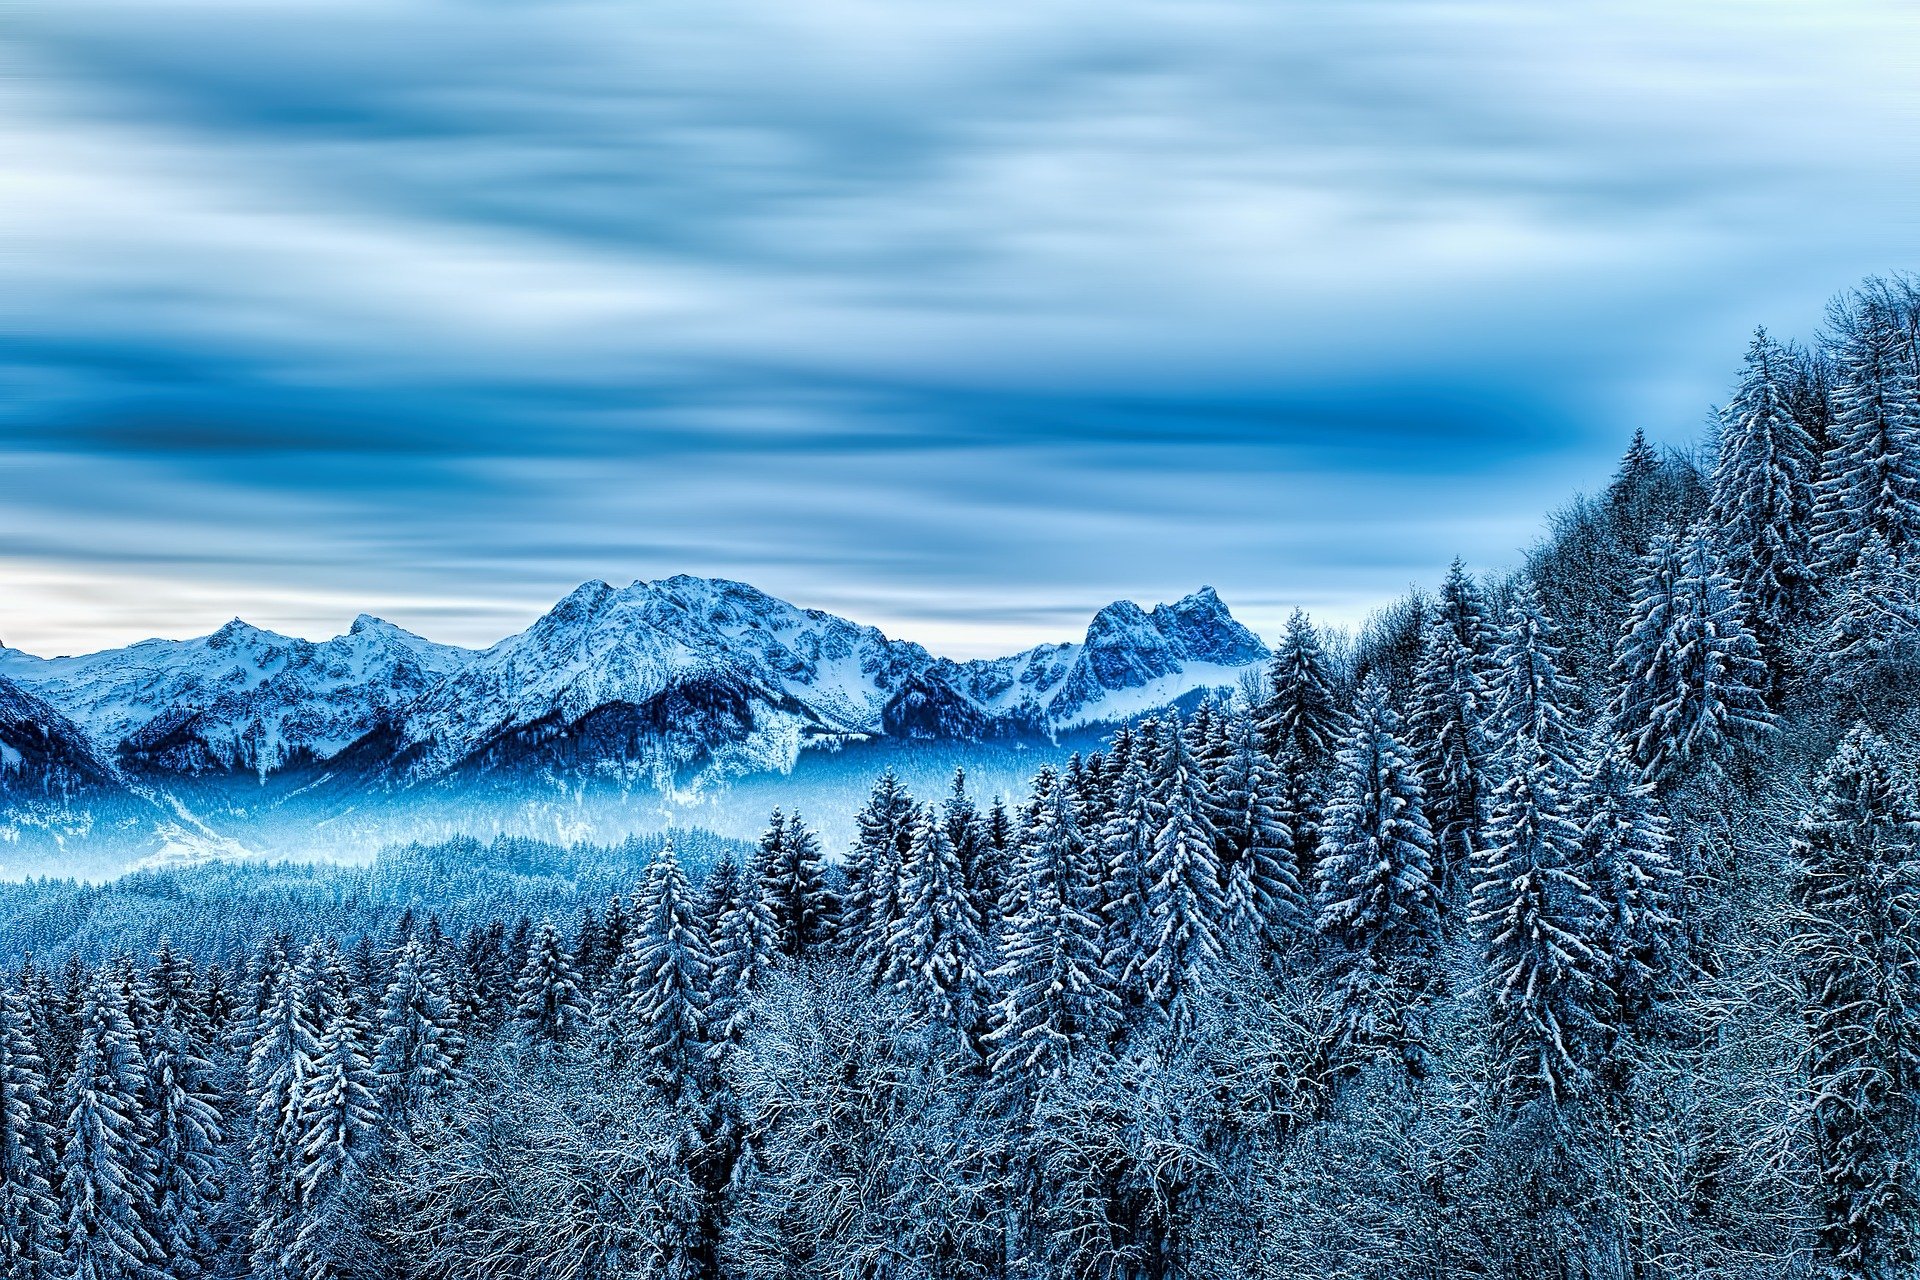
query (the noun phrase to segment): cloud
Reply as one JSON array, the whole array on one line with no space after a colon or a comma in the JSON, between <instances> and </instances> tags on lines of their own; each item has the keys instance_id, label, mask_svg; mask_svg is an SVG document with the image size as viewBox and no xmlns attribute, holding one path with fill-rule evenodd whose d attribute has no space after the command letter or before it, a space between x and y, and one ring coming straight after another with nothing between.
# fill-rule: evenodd
<instances>
[{"instance_id":1,"label":"cloud","mask_svg":"<svg viewBox=\"0 0 1920 1280\"><path fill-rule=\"evenodd\" d=\"M863 612L939 649L1056 636L1112 595L1176 595L1207 579L1270 625L1294 599L1351 616L1465 552L1483 563L1509 559L1550 499L1602 476L1632 426L1682 439L1724 387L1750 324L1804 332L1826 293L1911 253L1915 171L1900 164L1916 18L1892 3L1521 4L1156 2L928 4L423 0L149 5L32 2L9 24L10 104L0 148L17 187L0 211L9 352L0 356L0 557L117 583L130 566L217 626L222 598L259 601L261 624L303 628L357 592L464 642L490 640L582 578L726 572L809 603ZM0 625L15 643L84 648L142 628L11 581Z\"/></svg>"}]
</instances>

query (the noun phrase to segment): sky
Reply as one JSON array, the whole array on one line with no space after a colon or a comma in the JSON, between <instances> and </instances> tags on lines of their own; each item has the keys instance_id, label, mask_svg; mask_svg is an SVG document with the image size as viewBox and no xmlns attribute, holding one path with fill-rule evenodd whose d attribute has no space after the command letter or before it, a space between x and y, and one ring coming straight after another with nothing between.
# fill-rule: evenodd
<instances>
[{"instance_id":1,"label":"sky","mask_svg":"<svg viewBox=\"0 0 1920 1280\"><path fill-rule=\"evenodd\" d=\"M1753 325L1808 338L1828 297L1867 274L1920 266L1920 7L1841 0L1589 4L1248 0L755 0L23 0L0 33L0 640L45 655L210 631L229 618L320 639L367 610L440 640L482 645L522 628L577 583L692 573L736 578L964 658L1076 635L1107 600L1172 600L1205 582L1267 635L1296 604L1347 624L1462 557L1489 572L1511 566L1555 503L1604 483L1632 430L1685 446L1724 399Z\"/></svg>"}]
</instances>

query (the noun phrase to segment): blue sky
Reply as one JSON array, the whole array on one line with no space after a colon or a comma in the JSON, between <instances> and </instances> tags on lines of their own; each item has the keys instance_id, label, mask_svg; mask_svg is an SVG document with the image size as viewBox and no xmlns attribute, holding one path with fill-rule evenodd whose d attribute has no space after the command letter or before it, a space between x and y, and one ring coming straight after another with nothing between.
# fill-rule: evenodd
<instances>
[{"instance_id":1,"label":"blue sky","mask_svg":"<svg viewBox=\"0 0 1920 1280\"><path fill-rule=\"evenodd\" d=\"M367 609L441 639L480 644L520 628L577 582L690 572L737 577L965 657L1073 635L1110 598L1171 599L1205 581L1269 633L1295 603L1350 621L1461 555L1505 567L1553 502L1603 481L1632 428L1684 443L1723 396L1753 324L1804 337L1827 296L1867 273L1917 265L1920 15L1898 3L1485 4L1186 0L527 2L496 0L28 0L8 18L0 315L0 640L47 653L208 631L230 616L321 637Z\"/></svg>"}]
</instances>

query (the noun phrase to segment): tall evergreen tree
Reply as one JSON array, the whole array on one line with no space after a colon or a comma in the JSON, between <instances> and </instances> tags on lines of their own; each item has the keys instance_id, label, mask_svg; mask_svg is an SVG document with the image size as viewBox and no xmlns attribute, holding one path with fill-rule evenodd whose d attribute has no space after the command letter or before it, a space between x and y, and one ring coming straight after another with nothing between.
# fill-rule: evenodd
<instances>
[{"instance_id":1,"label":"tall evergreen tree","mask_svg":"<svg viewBox=\"0 0 1920 1280\"><path fill-rule=\"evenodd\" d=\"M917 810L912 797L890 768L877 780L866 805L855 815L856 837L848 858L842 922L847 947L856 964L877 984L887 981L890 968L889 941L901 913L903 871L916 823Z\"/></svg>"},{"instance_id":2,"label":"tall evergreen tree","mask_svg":"<svg viewBox=\"0 0 1920 1280\"><path fill-rule=\"evenodd\" d=\"M716 1044L737 1044L745 1037L752 999L763 989L772 970L781 962L780 930L761 881L750 876L737 882L712 934L713 966L711 984L710 1037Z\"/></svg>"},{"instance_id":3,"label":"tall evergreen tree","mask_svg":"<svg viewBox=\"0 0 1920 1280\"><path fill-rule=\"evenodd\" d=\"M1129 966L1142 982L1148 999L1166 1012L1178 1028L1191 1025L1193 1003L1206 989L1221 955L1220 936L1227 916L1214 829L1209 818L1211 799L1206 790L1200 762L1195 758L1176 711L1167 724L1148 781L1148 809L1153 826L1146 871L1148 882L1144 946Z\"/></svg>"},{"instance_id":4,"label":"tall evergreen tree","mask_svg":"<svg viewBox=\"0 0 1920 1280\"><path fill-rule=\"evenodd\" d=\"M75 1068L67 1084L59 1174L64 1259L62 1273L73 1280L148 1280L158 1274L159 1246L148 1230L154 1211L151 1134L141 1107L146 1087L146 1066L115 975L103 972L90 989L81 1014Z\"/></svg>"},{"instance_id":5,"label":"tall evergreen tree","mask_svg":"<svg viewBox=\"0 0 1920 1280\"><path fill-rule=\"evenodd\" d=\"M45 1066L35 1044L26 1001L13 990L0 990L0 1275L12 1280L50 1280L59 1275L60 1219L52 1185L55 1153Z\"/></svg>"},{"instance_id":6,"label":"tall evergreen tree","mask_svg":"<svg viewBox=\"0 0 1920 1280\"><path fill-rule=\"evenodd\" d=\"M831 941L841 909L828 884L824 860L818 841L797 812L788 820L776 809L761 843L756 865L766 900L779 925L782 953L796 959L817 953Z\"/></svg>"},{"instance_id":7,"label":"tall evergreen tree","mask_svg":"<svg viewBox=\"0 0 1920 1280\"><path fill-rule=\"evenodd\" d=\"M248 1152L252 1205L250 1243L253 1274L266 1280L300 1280L288 1269L293 1238L299 1226L297 1178L300 1144L304 1135L304 1098L319 1040L305 997L305 984L280 939L269 939L252 964L254 1014L243 1028L247 1036L247 1089L253 1113Z\"/></svg>"},{"instance_id":8,"label":"tall evergreen tree","mask_svg":"<svg viewBox=\"0 0 1920 1280\"><path fill-rule=\"evenodd\" d=\"M1790 400L1791 354L1758 330L1750 347L1738 390L1721 415L1719 453L1712 475L1712 500L1709 519L1726 572L1748 604L1752 626L1763 653L1776 671L1781 669L1787 647L1808 612L1815 582L1811 546L1814 476L1818 463L1812 442L1794 414Z\"/></svg>"},{"instance_id":9,"label":"tall evergreen tree","mask_svg":"<svg viewBox=\"0 0 1920 1280\"><path fill-rule=\"evenodd\" d=\"M1920 811L1911 777L1897 768L1885 743L1861 728L1848 737L1835 755L1793 846L1799 868L1794 894L1800 917L1795 943L1811 1043L1809 1070L1820 1184L1819 1268L1836 1280L1888 1280L1912 1275L1920 1260L1920 1164L1915 1161L1916 1134L1920 1134L1920 855Z\"/></svg>"},{"instance_id":10,"label":"tall evergreen tree","mask_svg":"<svg viewBox=\"0 0 1920 1280\"><path fill-rule=\"evenodd\" d=\"M1492 769L1484 725L1490 709L1484 659L1461 639L1460 630L1442 611L1431 620L1425 632L1420 659L1416 667L1407 735L1427 796L1427 812L1435 833L1437 876L1443 894L1448 893L1482 841Z\"/></svg>"},{"instance_id":11,"label":"tall evergreen tree","mask_svg":"<svg viewBox=\"0 0 1920 1280\"><path fill-rule=\"evenodd\" d=\"M526 960L515 985L514 1016L521 1043L536 1053L546 1053L579 1037L590 1019L589 1007L572 957L551 921L543 921L535 933Z\"/></svg>"},{"instance_id":12,"label":"tall evergreen tree","mask_svg":"<svg viewBox=\"0 0 1920 1280\"><path fill-rule=\"evenodd\" d=\"M1595 733L1581 771L1574 813L1582 844L1576 869L1602 909L1591 942L1613 1002L1605 1017L1611 1038L1616 1038L1645 1016L1668 981L1680 927L1675 915L1680 886L1678 869L1671 858L1671 827L1637 768L1611 735Z\"/></svg>"},{"instance_id":13,"label":"tall evergreen tree","mask_svg":"<svg viewBox=\"0 0 1920 1280\"><path fill-rule=\"evenodd\" d=\"M702 1056L712 968L710 948L693 905L691 890L670 839L652 858L636 902L636 926L630 946L630 977L625 1004L629 1040L635 1057L649 1081L670 1097L680 1096Z\"/></svg>"},{"instance_id":14,"label":"tall evergreen tree","mask_svg":"<svg viewBox=\"0 0 1920 1280\"><path fill-rule=\"evenodd\" d=\"M1916 380L1912 335L1888 282L1876 281L1834 306L1829 315L1830 338L1835 352L1836 377L1831 394L1834 416L1816 495L1815 535L1819 568L1836 581L1852 570L1864 539L1877 534L1896 565L1906 566L1920 537L1920 384Z\"/></svg>"},{"instance_id":15,"label":"tall evergreen tree","mask_svg":"<svg viewBox=\"0 0 1920 1280\"><path fill-rule=\"evenodd\" d=\"M966 883L964 868L941 819L931 808L923 808L915 824L903 879L901 912L888 947L892 963L890 982L904 994L918 1018L963 1032L972 1024L980 983L981 923Z\"/></svg>"},{"instance_id":16,"label":"tall evergreen tree","mask_svg":"<svg viewBox=\"0 0 1920 1280\"><path fill-rule=\"evenodd\" d=\"M393 977L383 997L377 1021L378 1047L373 1068L379 1080L382 1108L402 1124L425 1109L441 1104L466 1080L462 1063L466 1047L444 977L427 944L417 937L407 940L395 961Z\"/></svg>"},{"instance_id":17,"label":"tall evergreen tree","mask_svg":"<svg viewBox=\"0 0 1920 1280\"><path fill-rule=\"evenodd\" d=\"M313 1070L306 1082L302 1108L303 1126L295 1178L299 1202L299 1225L292 1242L289 1270L301 1280L334 1280L363 1272L364 1230L368 1167L378 1144L379 1081L367 1059L360 1019L348 1010L338 1011L319 1043ZM410 960L404 951L395 978L398 983Z\"/></svg>"},{"instance_id":18,"label":"tall evergreen tree","mask_svg":"<svg viewBox=\"0 0 1920 1280\"><path fill-rule=\"evenodd\" d=\"M200 1013L190 1000L191 985L177 977L171 955L163 955L160 970L169 980L160 992L149 1039L147 1088L154 1174L154 1233L169 1277L186 1280L208 1273L215 1259L214 1223L221 1195L221 1157L225 1134L221 1108L224 1098L216 1083Z\"/></svg>"},{"instance_id":19,"label":"tall evergreen tree","mask_svg":"<svg viewBox=\"0 0 1920 1280\"><path fill-rule=\"evenodd\" d=\"M1220 842L1225 926L1234 933L1253 938L1265 951L1279 948L1299 935L1307 923L1307 908L1292 852L1292 818L1284 809L1284 790L1277 766L1259 745L1257 728L1250 713L1238 709L1223 721L1225 750L1209 789L1207 816Z\"/></svg>"},{"instance_id":20,"label":"tall evergreen tree","mask_svg":"<svg viewBox=\"0 0 1920 1280\"><path fill-rule=\"evenodd\" d=\"M1050 768L1043 768L1035 779L1034 823L1018 847L1013 908L1007 920L1001 962L991 974L996 996L987 1042L992 1073L1003 1080L1033 1081L1060 1077L1074 1057L1109 1030L1118 1007L1102 964L1100 923L1094 911L1095 860L1079 829L1070 794Z\"/></svg>"},{"instance_id":21,"label":"tall evergreen tree","mask_svg":"<svg viewBox=\"0 0 1920 1280\"><path fill-rule=\"evenodd\" d=\"M1699 770L1719 770L1737 748L1772 730L1774 719L1765 706L1766 670L1744 621L1742 601L1715 561L1707 534L1698 531L1681 544L1658 540L1636 588L1634 606L1614 668L1618 683L1613 706L1614 726L1649 782L1667 789Z\"/></svg>"},{"instance_id":22,"label":"tall evergreen tree","mask_svg":"<svg viewBox=\"0 0 1920 1280\"><path fill-rule=\"evenodd\" d=\"M1476 863L1471 919L1486 930L1485 954L1494 1043L1493 1084L1496 1098L1510 1107L1541 1099L1557 1103L1578 1095L1586 1079L1585 1043L1599 1030L1601 960L1592 947L1602 909L1579 874L1580 832L1572 817L1572 742L1567 724L1566 687L1555 665L1557 650L1551 629L1523 591L1510 612L1507 634L1499 652L1501 700L1494 717L1507 735L1502 745L1503 780L1495 791L1486 844Z\"/></svg>"}]
</instances>

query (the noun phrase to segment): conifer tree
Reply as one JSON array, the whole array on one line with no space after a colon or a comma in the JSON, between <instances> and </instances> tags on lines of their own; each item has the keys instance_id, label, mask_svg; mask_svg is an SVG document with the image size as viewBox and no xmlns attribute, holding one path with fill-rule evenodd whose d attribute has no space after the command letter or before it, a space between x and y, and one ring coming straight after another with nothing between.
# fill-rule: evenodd
<instances>
[{"instance_id":1,"label":"conifer tree","mask_svg":"<svg viewBox=\"0 0 1920 1280\"><path fill-rule=\"evenodd\" d=\"M1269 666L1269 695L1256 712L1263 745L1281 771L1281 808L1292 816L1293 848L1297 874L1304 884L1311 881L1318 855L1321 817L1326 798L1327 777L1338 750L1349 734L1349 721L1342 704L1337 674L1305 612L1295 609Z\"/></svg>"},{"instance_id":2,"label":"conifer tree","mask_svg":"<svg viewBox=\"0 0 1920 1280\"><path fill-rule=\"evenodd\" d=\"M630 977L626 995L627 1032L633 1055L652 1084L670 1097L679 1097L702 1055L713 958L694 908L687 880L670 839L655 853L636 899L636 925L630 945Z\"/></svg>"},{"instance_id":3,"label":"conifer tree","mask_svg":"<svg viewBox=\"0 0 1920 1280\"><path fill-rule=\"evenodd\" d=\"M1895 1280L1920 1265L1920 1167L1914 1160L1915 1135L1920 1132L1920 857L1920 811L1911 777L1897 767L1883 741L1859 728L1837 750L1793 845L1799 872L1793 891L1800 918L1794 945L1805 992L1804 1014L1810 1033L1809 1079L1820 1181L1817 1260L1824 1275L1865 1280Z\"/></svg>"},{"instance_id":4,"label":"conifer tree","mask_svg":"<svg viewBox=\"0 0 1920 1280\"><path fill-rule=\"evenodd\" d=\"M840 906L829 887L818 841L796 812L789 821L776 809L773 813L757 857L757 869L768 906L772 910L780 930L780 951L795 960L817 953L831 941L840 915Z\"/></svg>"},{"instance_id":5,"label":"conifer tree","mask_svg":"<svg viewBox=\"0 0 1920 1280\"><path fill-rule=\"evenodd\" d=\"M1592 946L1602 908L1579 873L1580 833L1573 816L1565 683L1556 669L1553 633L1525 591L1517 595L1500 652L1500 699L1495 718L1507 735L1502 745L1503 780L1495 792L1485 848L1476 860L1471 919L1485 930L1485 954L1494 1043L1493 1082L1496 1100L1514 1108L1539 1098L1558 1103L1577 1095L1585 1081L1584 1045L1599 1029L1601 960Z\"/></svg>"},{"instance_id":6,"label":"conifer tree","mask_svg":"<svg viewBox=\"0 0 1920 1280\"><path fill-rule=\"evenodd\" d=\"M1212 783L1208 800L1208 817L1225 851L1222 889L1227 930L1253 939L1265 950L1279 948L1299 934L1307 922L1307 906L1292 855L1292 818L1283 808L1283 787L1278 768L1259 746L1257 728L1250 713L1236 709L1223 723L1226 749Z\"/></svg>"},{"instance_id":7,"label":"conifer tree","mask_svg":"<svg viewBox=\"0 0 1920 1280\"><path fill-rule=\"evenodd\" d=\"M1122 764L1114 781L1111 812L1094 848L1100 864L1095 893L1096 914L1101 926L1101 967L1115 985L1117 995L1130 1008L1144 1001L1145 989L1135 964L1146 948L1149 935L1148 909L1153 883L1149 871L1156 828L1149 768L1157 754L1160 728L1157 720L1147 719L1123 741Z\"/></svg>"},{"instance_id":8,"label":"conifer tree","mask_svg":"<svg viewBox=\"0 0 1920 1280\"><path fill-rule=\"evenodd\" d=\"M1093 908L1095 868L1092 854L1079 829L1069 793L1051 768L1043 768L1035 778L1034 823L1020 843L1014 873L1014 904L1007 920L1001 962L990 975L997 993L987 1043L992 1073L1003 1080L1034 1081L1058 1077L1074 1057L1109 1030L1118 1007L1101 964L1101 927Z\"/></svg>"},{"instance_id":9,"label":"conifer tree","mask_svg":"<svg viewBox=\"0 0 1920 1280\"><path fill-rule=\"evenodd\" d=\"M1220 935L1226 917L1215 832L1209 819L1210 800L1201 770L1175 712L1161 735L1161 745L1148 778L1148 808L1153 825L1146 872L1149 884L1145 915L1144 949L1131 961L1149 1000L1165 1011L1177 1027L1190 1026L1193 1002L1205 989L1220 958Z\"/></svg>"},{"instance_id":10,"label":"conifer tree","mask_svg":"<svg viewBox=\"0 0 1920 1280\"><path fill-rule=\"evenodd\" d=\"M551 922L543 920L535 933L524 966L515 985L514 1015L521 1043L535 1053L547 1053L575 1039L585 1028L591 1015L572 956Z\"/></svg>"},{"instance_id":11,"label":"conifer tree","mask_svg":"<svg viewBox=\"0 0 1920 1280\"><path fill-rule=\"evenodd\" d=\"M1618 682L1613 711L1615 727L1646 778L1658 788L1669 788L1696 771L1722 768L1735 749L1771 731L1774 719L1765 706L1766 670L1744 621L1742 604L1735 589L1716 564L1705 532L1697 532L1680 545L1659 540L1637 585L1634 605L1614 668Z\"/></svg>"},{"instance_id":12,"label":"conifer tree","mask_svg":"<svg viewBox=\"0 0 1920 1280\"><path fill-rule=\"evenodd\" d=\"M35 1044L26 1001L16 991L0 989L0 1275L13 1280L51 1280L59 1274L60 1217L52 1186L55 1157L50 1099L44 1063Z\"/></svg>"},{"instance_id":13,"label":"conifer tree","mask_svg":"<svg viewBox=\"0 0 1920 1280\"><path fill-rule=\"evenodd\" d=\"M876 782L866 805L856 814L856 837L847 861L847 885L841 917L845 943L857 967L877 985L890 980L889 940L901 913L903 869L918 816L914 800L890 768Z\"/></svg>"},{"instance_id":14,"label":"conifer tree","mask_svg":"<svg viewBox=\"0 0 1920 1280\"><path fill-rule=\"evenodd\" d=\"M313 1070L306 1083L302 1107L303 1127L295 1179L299 1201L299 1226L292 1241L289 1271L302 1280L334 1280L363 1271L364 1223L368 1165L378 1144L379 1082L367 1060L359 1018L344 1010L336 1014L318 1046ZM409 952L403 952L395 979L398 983L409 962Z\"/></svg>"},{"instance_id":15,"label":"conifer tree","mask_svg":"<svg viewBox=\"0 0 1920 1280\"><path fill-rule=\"evenodd\" d=\"M181 1280L206 1274L214 1260L213 1226L221 1194L220 1164L225 1135L220 1092L197 1010L187 998L191 987L177 974L171 954L163 953L160 969L170 979L160 991L149 1040L147 1084L154 1176L153 1230L169 1276Z\"/></svg>"},{"instance_id":16,"label":"conifer tree","mask_svg":"<svg viewBox=\"0 0 1920 1280\"><path fill-rule=\"evenodd\" d=\"M1600 962L1598 970L1613 998L1605 1019L1612 1037L1631 1029L1651 1008L1669 977L1680 926L1674 914L1680 889L1678 868L1673 864L1671 827L1637 768L1610 735L1595 734L1580 776L1574 815L1580 833L1581 849L1577 869L1601 908L1591 942Z\"/></svg>"},{"instance_id":17,"label":"conifer tree","mask_svg":"<svg viewBox=\"0 0 1920 1280\"><path fill-rule=\"evenodd\" d=\"M1461 640L1458 628L1442 613L1437 613L1425 630L1420 658L1416 667L1407 735L1426 791L1428 816L1435 833L1437 876L1443 895L1448 893L1482 841L1492 769L1484 724L1490 709L1483 660Z\"/></svg>"},{"instance_id":18,"label":"conifer tree","mask_svg":"<svg viewBox=\"0 0 1920 1280\"><path fill-rule=\"evenodd\" d=\"M442 1103L465 1079L462 1062L466 1047L442 973L426 943L414 937L405 943L395 962L393 976L382 999L377 1020L378 1047L373 1068L380 1084L382 1109L402 1124L428 1108Z\"/></svg>"},{"instance_id":19,"label":"conifer tree","mask_svg":"<svg viewBox=\"0 0 1920 1280\"><path fill-rule=\"evenodd\" d=\"M902 909L887 949L893 963L889 982L907 998L909 1006L921 1020L964 1032L972 1023L980 983L981 923L966 884L964 868L941 819L929 808L921 810L913 831L902 888Z\"/></svg>"},{"instance_id":20,"label":"conifer tree","mask_svg":"<svg viewBox=\"0 0 1920 1280\"><path fill-rule=\"evenodd\" d=\"M1877 534L1895 565L1905 567L1920 536L1920 394L1912 352L1912 339L1887 282L1875 281L1831 310L1828 322L1836 355L1836 375L1831 394L1834 415L1816 494L1815 539L1819 569L1833 581L1852 571L1865 538Z\"/></svg>"},{"instance_id":21,"label":"conifer tree","mask_svg":"<svg viewBox=\"0 0 1920 1280\"><path fill-rule=\"evenodd\" d=\"M1794 414L1789 398L1791 355L1759 329L1750 346L1740 386L1722 413L1719 452L1712 476L1712 498L1709 521L1728 575L1747 603L1756 640L1776 671L1780 668L1787 644L1807 613L1815 581L1811 560L1812 483L1817 463L1812 442Z\"/></svg>"},{"instance_id":22,"label":"conifer tree","mask_svg":"<svg viewBox=\"0 0 1920 1280\"><path fill-rule=\"evenodd\" d=\"M115 975L102 972L90 989L81 1013L75 1066L64 1094L65 1118L59 1166L60 1207L64 1248L62 1274L74 1280L146 1280L156 1274L160 1248L148 1230L154 1210L151 1134L141 1109L146 1085L146 1066Z\"/></svg>"},{"instance_id":23,"label":"conifer tree","mask_svg":"<svg viewBox=\"0 0 1920 1280\"><path fill-rule=\"evenodd\" d=\"M252 1195L251 1258L254 1275L272 1280L299 1280L286 1269L299 1219L297 1177L300 1143L304 1133L303 1102L319 1041L304 996L304 985L280 940L271 938L252 962L255 1013L244 1029L248 1037L247 1090L254 1111L248 1153Z\"/></svg>"},{"instance_id":24,"label":"conifer tree","mask_svg":"<svg viewBox=\"0 0 1920 1280\"><path fill-rule=\"evenodd\" d=\"M738 880L712 934L713 961L709 1037L717 1044L740 1044L746 1033L751 1002L764 986L771 971L781 962L779 926L759 879L748 877Z\"/></svg>"}]
</instances>

